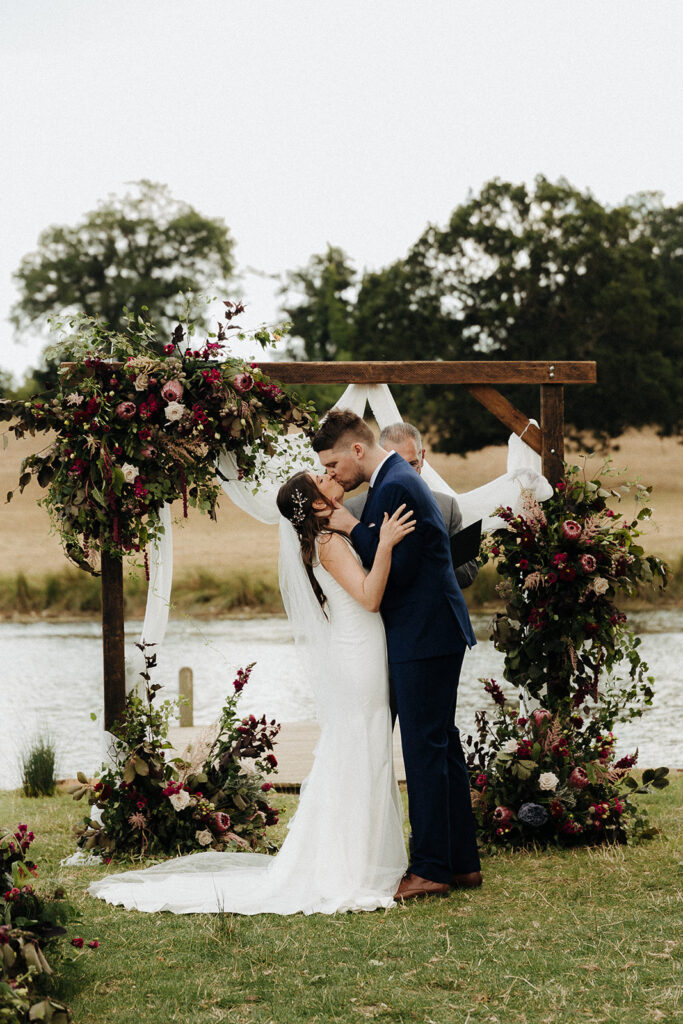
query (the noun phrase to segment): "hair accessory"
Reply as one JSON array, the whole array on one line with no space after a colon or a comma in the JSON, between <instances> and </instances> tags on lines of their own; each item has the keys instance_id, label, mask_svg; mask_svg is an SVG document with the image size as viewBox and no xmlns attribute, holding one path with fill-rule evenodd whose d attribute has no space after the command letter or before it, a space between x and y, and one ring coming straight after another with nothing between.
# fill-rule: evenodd
<instances>
[{"instance_id":1,"label":"hair accessory","mask_svg":"<svg viewBox=\"0 0 683 1024\"><path fill-rule=\"evenodd\" d=\"M298 526L302 524L307 517L307 513L304 508L305 500L303 493L299 489L295 489L292 493L292 503L294 507L294 511L291 517L291 521L294 526Z\"/></svg>"}]
</instances>

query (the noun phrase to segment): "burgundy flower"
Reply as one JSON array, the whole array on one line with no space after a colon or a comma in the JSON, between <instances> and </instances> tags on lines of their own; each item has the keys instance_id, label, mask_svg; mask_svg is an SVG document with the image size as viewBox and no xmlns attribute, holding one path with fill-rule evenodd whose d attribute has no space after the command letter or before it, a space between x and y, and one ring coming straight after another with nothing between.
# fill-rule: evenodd
<instances>
[{"instance_id":1,"label":"burgundy flower","mask_svg":"<svg viewBox=\"0 0 683 1024\"><path fill-rule=\"evenodd\" d=\"M571 520L567 520L561 524L561 531L562 535L566 540L575 541L581 536L582 528L578 522Z\"/></svg>"},{"instance_id":2,"label":"burgundy flower","mask_svg":"<svg viewBox=\"0 0 683 1024\"><path fill-rule=\"evenodd\" d=\"M98 940L93 940L87 943L88 947L92 949L96 949L99 948L100 944Z\"/></svg>"},{"instance_id":3,"label":"burgundy flower","mask_svg":"<svg viewBox=\"0 0 683 1024\"><path fill-rule=\"evenodd\" d=\"M524 558L521 558L518 564L520 569L525 570L528 568L529 564L528 560Z\"/></svg>"},{"instance_id":4,"label":"burgundy flower","mask_svg":"<svg viewBox=\"0 0 683 1024\"><path fill-rule=\"evenodd\" d=\"M254 379L249 373L238 373L234 379L233 384L236 391L241 394L246 393L252 389L254 385Z\"/></svg>"},{"instance_id":5,"label":"burgundy flower","mask_svg":"<svg viewBox=\"0 0 683 1024\"><path fill-rule=\"evenodd\" d=\"M553 799L550 804L550 812L553 817L557 818L561 817L564 813L564 807L560 800L556 799Z\"/></svg>"},{"instance_id":6,"label":"burgundy flower","mask_svg":"<svg viewBox=\"0 0 683 1024\"><path fill-rule=\"evenodd\" d=\"M270 764L270 766L274 768L277 767L278 762L274 754L271 753L267 755L265 760Z\"/></svg>"},{"instance_id":7,"label":"burgundy flower","mask_svg":"<svg viewBox=\"0 0 683 1024\"><path fill-rule=\"evenodd\" d=\"M268 782L264 782L261 787L262 792L267 792L271 790L273 788L272 784Z\"/></svg>"},{"instance_id":8,"label":"burgundy flower","mask_svg":"<svg viewBox=\"0 0 683 1024\"><path fill-rule=\"evenodd\" d=\"M559 577L562 581L567 582L572 582L576 577L576 570L571 566L567 566L565 565L560 568Z\"/></svg>"},{"instance_id":9,"label":"burgundy flower","mask_svg":"<svg viewBox=\"0 0 683 1024\"><path fill-rule=\"evenodd\" d=\"M486 773L481 773L476 776L475 781L475 786L481 789L485 789L488 781Z\"/></svg>"},{"instance_id":10,"label":"burgundy flower","mask_svg":"<svg viewBox=\"0 0 683 1024\"><path fill-rule=\"evenodd\" d=\"M546 583L550 585L557 583L558 578L557 574L553 571L550 571L546 577Z\"/></svg>"},{"instance_id":11,"label":"burgundy flower","mask_svg":"<svg viewBox=\"0 0 683 1024\"><path fill-rule=\"evenodd\" d=\"M71 940L71 944L75 947L79 949L83 948L84 944L84 939L81 937L76 937Z\"/></svg>"},{"instance_id":12,"label":"burgundy flower","mask_svg":"<svg viewBox=\"0 0 683 1024\"><path fill-rule=\"evenodd\" d=\"M580 790L587 788L590 783L586 773L583 768L576 766L569 775L568 782L571 787L575 789Z\"/></svg>"},{"instance_id":13,"label":"burgundy flower","mask_svg":"<svg viewBox=\"0 0 683 1024\"><path fill-rule=\"evenodd\" d=\"M510 824L514 818L514 812L505 806L498 806L494 811L493 816L493 820L500 826L504 827Z\"/></svg>"},{"instance_id":14,"label":"burgundy flower","mask_svg":"<svg viewBox=\"0 0 683 1024\"><path fill-rule=\"evenodd\" d=\"M213 826L215 831L220 835L221 835L229 831L231 823L231 819L227 813L218 811L213 814Z\"/></svg>"},{"instance_id":15,"label":"burgundy flower","mask_svg":"<svg viewBox=\"0 0 683 1024\"><path fill-rule=\"evenodd\" d=\"M588 622L584 624L584 629L586 636L595 636L599 631L599 627L597 623L592 622Z\"/></svg>"},{"instance_id":16,"label":"burgundy flower","mask_svg":"<svg viewBox=\"0 0 683 1024\"><path fill-rule=\"evenodd\" d=\"M115 410L115 413L118 418L125 421L133 418L136 413L136 406L134 402L130 401L125 401L118 404Z\"/></svg>"},{"instance_id":17,"label":"burgundy flower","mask_svg":"<svg viewBox=\"0 0 683 1024\"><path fill-rule=\"evenodd\" d=\"M552 562L553 566L557 568L561 566L567 562L568 558L568 554L564 552L560 552L553 555Z\"/></svg>"},{"instance_id":18,"label":"burgundy flower","mask_svg":"<svg viewBox=\"0 0 683 1024\"><path fill-rule=\"evenodd\" d=\"M164 346L163 350L165 355L172 355L175 349L175 343L169 343Z\"/></svg>"},{"instance_id":19,"label":"burgundy flower","mask_svg":"<svg viewBox=\"0 0 683 1024\"><path fill-rule=\"evenodd\" d=\"M584 572L589 573L594 571L597 567L597 562L594 556L586 553L581 555L579 560Z\"/></svg>"}]
</instances>

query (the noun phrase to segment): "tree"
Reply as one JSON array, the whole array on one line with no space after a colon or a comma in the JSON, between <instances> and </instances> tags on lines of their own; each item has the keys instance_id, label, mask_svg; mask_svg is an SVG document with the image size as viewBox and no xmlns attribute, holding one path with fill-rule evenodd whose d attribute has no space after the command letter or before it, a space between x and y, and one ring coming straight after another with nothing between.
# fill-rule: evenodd
<instances>
[{"instance_id":1,"label":"tree","mask_svg":"<svg viewBox=\"0 0 683 1024\"><path fill-rule=\"evenodd\" d=\"M224 287L233 272L233 240L222 218L206 218L188 204L174 199L167 186L142 180L122 197L110 196L74 226L52 226L41 234L36 251L25 256L14 276L21 293L11 312L11 320L19 332L51 315L82 312L99 318L110 328L118 332L125 327L127 311L169 329L182 312L182 294Z\"/></svg>"},{"instance_id":2,"label":"tree","mask_svg":"<svg viewBox=\"0 0 683 1024\"><path fill-rule=\"evenodd\" d=\"M287 354L290 358L317 361L330 361L354 358L351 354L351 346L354 333L353 315L356 279L354 268L342 249L329 245L324 253L312 256L305 267L289 272L280 291L284 313L292 325L291 334L300 344L288 343ZM296 391L308 400L313 400L321 410L333 404L341 392L338 387L323 386L319 387L298 387Z\"/></svg>"},{"instance_id":3,"label":"tree","mask_svg":"<svg viewBox=\"0 0 683 1024\"><path fill-rule=\"evenodd\" d=\"M363 275L352 312L353 330L347 343L348 359L401 359L597 360L599 384L566 388L566 419L580 436L592 431L604 440L629 428L655 424L664 435L679 431L682 418L680 388L683 311L683 207L665 208L658 194L642 193L615 208L604 207L588 192L580 192L562 179L556 185L539 176L532 187L493 180L455 209L445 228L430 224L406 256L380 271ZM507 430L462 388L408 388L401 396L402 413L431 435L439 450L464 452L504 440ZM538 387L528 385L503 389L511 401L530 415L538 417Z\"/></svg>"}]
</instances>

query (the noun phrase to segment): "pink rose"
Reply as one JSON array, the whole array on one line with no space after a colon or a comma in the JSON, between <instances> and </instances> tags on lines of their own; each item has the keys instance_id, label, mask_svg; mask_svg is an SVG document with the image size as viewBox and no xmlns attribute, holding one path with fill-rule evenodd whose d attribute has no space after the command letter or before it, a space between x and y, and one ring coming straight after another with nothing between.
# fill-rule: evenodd
<instances>
[{"instance_id":1,"label":"pink rose","mask_svg":"<svg viewBox=\"0 0 683 1024\"><path fill-rule=\"evenodd\" d=\"M251 390L254 385L253 377L247 373L238 373L234 379L233 386L238 393L245 393Z\"/></svg>"},{"instance_id":2,"label":"pink rose","mask_svg":"<svg viewBox=\"0 0 683 1024\"><path fill-rule=\"evenodd\" d=\"M183 385L177 380L171 380L166 382L161 389L161 396L168 402L179 402L183 395L184 391Z\"/></svg>"},{"instance_id":3,"label":"pink rose","mask_svg":"<svg viewBox=\"0 0 683 1024\"><path fill-rule=\"evenodd\" d=\"M130 401L125 401L120 403L115 409L115 413L121 420L130 420L136 415L136 406L134 402Z\"/></svg>"},{"instance_id":4,"label":"pink rose","mask_svg":"<svg viewBox=\"0 0 683 1024\"><path fill-rule=\"evenodd\" d=\"M568 540L574 541L578 539L582 532L582 528L578 522L571 520L567 520L561 524L561 532L563 537Z\"/></svg>"}]
</instances>

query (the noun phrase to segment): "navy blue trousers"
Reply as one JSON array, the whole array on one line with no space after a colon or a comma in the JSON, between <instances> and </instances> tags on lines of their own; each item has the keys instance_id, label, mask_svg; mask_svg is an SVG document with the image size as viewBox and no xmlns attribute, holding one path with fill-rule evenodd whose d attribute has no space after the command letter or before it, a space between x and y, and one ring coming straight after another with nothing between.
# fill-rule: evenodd
<instances>
[{"instance_id":1,"label":"navy blue trousers","mask_svg":"<svg viewBox=\"0 0 683 1024\"><path fill-rule=\"evenodd\" d=\"M390 680L399 720L409 802L409 816L412 834L411 872L437 882L450 882L452 876L481 870L476 841L476 829L471 806L469 778L455 718L458 681L465 650L456 654L404 663L390 663Z\"/></svg>"}]
</instances>

